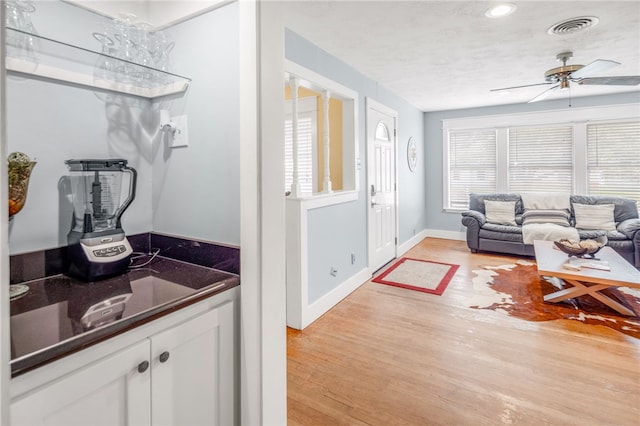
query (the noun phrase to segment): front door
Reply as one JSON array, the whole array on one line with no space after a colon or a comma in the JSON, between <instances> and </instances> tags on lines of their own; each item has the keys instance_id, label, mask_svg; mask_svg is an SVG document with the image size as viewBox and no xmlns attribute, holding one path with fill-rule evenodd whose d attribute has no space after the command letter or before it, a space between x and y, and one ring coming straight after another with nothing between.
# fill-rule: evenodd
<instances>
[{"instance_id":1,"label":"front door","mask_svg":"<svg viewBox=\"0 0 640 426\"><path fill-rule=\"evenodd\" d=\"M367 144L368 160L367 164L368 174L368 218L369 266L373 272L396 257L397 234L396 227L396 176L395 169L396 161L395 154L397 113L377 102L367 98Z\"/></svg>"}]
</instances>

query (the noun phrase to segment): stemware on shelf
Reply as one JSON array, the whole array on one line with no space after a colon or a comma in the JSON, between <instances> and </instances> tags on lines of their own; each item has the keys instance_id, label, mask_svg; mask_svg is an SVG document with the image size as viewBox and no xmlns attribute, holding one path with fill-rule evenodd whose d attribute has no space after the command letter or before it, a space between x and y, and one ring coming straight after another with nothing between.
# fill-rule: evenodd
<instances>
[{"instance_id":1,"label":"stemware on shelf","mask_svg":"<svg viewBox=\"0 0 640 426\"><path fill-rule=\"evenodd\" d=\"M169 68L169 54L174 46L174 42L168 40L163 31L155 31L152 25L146 22L138 21L134 14L122 13L103 27L101 31L93 33L93 37L101 44L101 52L105 55L96 63L95 79L109 79L142 87L152 87L166 83L165 75L155 70L167 72Z\"/></svg>"},{"instance_id":2,"label":"stemware on shelf","mask_svg":"<svg viewBox=\"0 0 640 426\"><path fill-rule=\"evenodd\" d=\"M7 27L19 31L13 31L7 32L6 39L6 55L11 58L20 59L32 63L37 67L37 57L35 52L37 49L37 41L33 35L37 36L37 32L31 20L31 15L36 9L32 2L28 0L5 0L5 6L6 10L5 23Z\"/></svg>"}]
</instances>

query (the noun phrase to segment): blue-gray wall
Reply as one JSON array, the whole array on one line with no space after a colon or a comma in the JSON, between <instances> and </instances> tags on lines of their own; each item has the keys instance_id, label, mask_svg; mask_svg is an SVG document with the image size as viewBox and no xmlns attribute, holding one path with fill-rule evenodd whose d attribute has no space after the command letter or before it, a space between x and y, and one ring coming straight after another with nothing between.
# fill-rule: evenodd
<instances>
[{"instance_id":1,"label":"blue-gray wall","mask_svg":"<svg viewBox=\"0 0 640 426\"><path fill-rule=\"evenodd\" d=\"M486 116L504 114L568 109L568 100L553 100L528 104L519 104L424 113L425 136L427 173L426 216L426 229L444 231L464 232L465 228L461 223L459 213L451 213L443 211L443 155L442 120L457 118ZM612 95L572 98L572 108L578 108L609 105L614 105L640 102L640 97L637 92Z\"/></svg>"},{"instance_id":2,"label":"blue-gray wall","mask_svg":"<svg viewBox=\"0 0 640 426\"><path fill-rule=\"evenodd\" d=\"M405 242L425 228L425 165L421 157L415 172L409 171L407 163L407 143L410 136L415 139L420 156L424 152L423 135L423 113L348 65L319 48L290 30L285 30L285 54L286 58L359 93L359 154L361 163L360 176L360 193L357 201L311 210L308 216L309 236L309 303L313 302L367 266L367 199L365 190L368 186L366 176L366 97L370 97L398 112L398 204L399 244ZM329 273L333 266L339 273L333 278ZM351 253L356 254L356 263L351 265Z\"/></svg>"}]
</instances>

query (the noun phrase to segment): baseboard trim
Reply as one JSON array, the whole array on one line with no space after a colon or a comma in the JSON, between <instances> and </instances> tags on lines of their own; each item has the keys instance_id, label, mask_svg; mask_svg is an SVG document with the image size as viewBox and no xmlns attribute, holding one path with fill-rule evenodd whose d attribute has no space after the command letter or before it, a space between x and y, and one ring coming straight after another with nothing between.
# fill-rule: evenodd
<instances>
[{"instance_id":1,"label":"baseboard trim","mask_svg":"<svg viewBox=\"0 0 640 426\"><path fill-rule=\"evenodd\" d=\"M312 323L336 305L342 300L371 278L372 274L369 268L365 268L360 271L340 284L335 288L310 305L303 306L302 313L302 318L301 329L303 329Z\"/></svg>"},{"instance_id":2,"label":"baseboard trim","mask_svg":"<svg viewBox=\"0 0 640 426\"><path fill-rule=\"evenodd\" d=\"M370 268L366 267L340 284L332 290L310 305L301 304L300 323L292 320L289 324L290 314L288 317L287 325L292 328L301 330L305 328L331 309L346 297L371 278L372 274ZM467 236L464 232L448 231L432 229L426 229L421 231L402 244L397 247L397 257L399 258L424 239L428 237L465 241Z\"/></svg>"},{"instance_id":3,"label":"baseboard trim","mask_svg":"<svg viewBox=\"0 0 640 426\"><path fill-rule=\"evenodd\" d=\"M424 239L428 236L427 230L422 230L407 241L399 246L397 250L397 257L399 258Z\"/></svg>"},{"instance_id":4,"label":"baseboard trim","mask_svg":"<svg viewBox=\"0 0 640 426\"><path fill-rule=\"evenodd\" d=\"M397 253L397 257L399 258L424 239L428 237L462 241L466 241L466 232L449 231L433 229L425 229L415 235L404 243L398 246Z\"/></svg>"},{"instance_id":5,"label":"baseboard trim","mask_svg":"<svg viewBox=\"0 0 640 426\"><path fill-rule=\"evenodd\" d=\"M427 237L439 238L453 240L462 241L466 241L466 232L454 231L449 231L433 229L429 229L425 230L426 234L426 238Z\"/></svg>"}]
</instances>

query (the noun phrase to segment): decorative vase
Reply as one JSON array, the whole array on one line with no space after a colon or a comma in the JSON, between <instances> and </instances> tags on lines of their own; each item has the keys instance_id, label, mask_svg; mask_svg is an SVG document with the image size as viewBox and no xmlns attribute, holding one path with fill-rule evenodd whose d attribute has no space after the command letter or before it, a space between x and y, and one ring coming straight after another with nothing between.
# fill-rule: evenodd
<instances>
[{"instance_id":1,"label":"decorative vase","mask_svg":"<svg viewBox=\"0 0 640 426\"><path fill-rule=\"evenodd\" d=\"M8 182L9 184L9 220L23 208L26 201L30 176L33 169L36 164L33 160L26 162L9 162L8 172L9 176Z\"/></svg>"}]
</instances>

